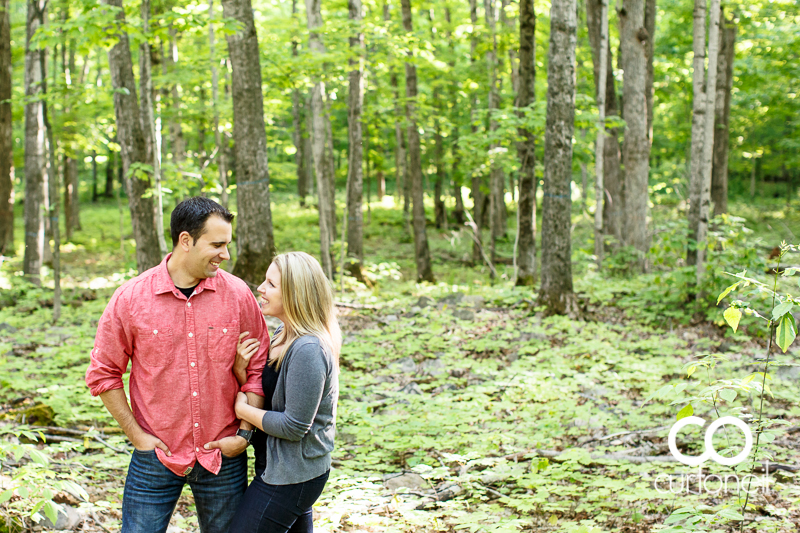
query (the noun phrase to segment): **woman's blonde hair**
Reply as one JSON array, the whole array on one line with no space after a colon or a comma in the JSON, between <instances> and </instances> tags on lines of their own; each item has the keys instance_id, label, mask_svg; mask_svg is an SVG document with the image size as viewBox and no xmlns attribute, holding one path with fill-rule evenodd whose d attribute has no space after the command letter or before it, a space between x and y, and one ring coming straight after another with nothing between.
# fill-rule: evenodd
<instances>
[{"instance_id":1,"label":"woman's blonde hair","mask_svg":"<svg viewBox=\"0 0 800 533\"><path fill-rule=\"evenodd\" d=\"M286 347L278 357L268 363L279 369L287 351L295 340L305 335L315 335L330 351L337 366L342 342L341 333L336 316L332 289L318 261L309 254L302 252L289 252L276 256L273 260L281 275L280 287L285 319L283 328L273 339L273 346L285 345Z\"/></svg>"}]
</instances>

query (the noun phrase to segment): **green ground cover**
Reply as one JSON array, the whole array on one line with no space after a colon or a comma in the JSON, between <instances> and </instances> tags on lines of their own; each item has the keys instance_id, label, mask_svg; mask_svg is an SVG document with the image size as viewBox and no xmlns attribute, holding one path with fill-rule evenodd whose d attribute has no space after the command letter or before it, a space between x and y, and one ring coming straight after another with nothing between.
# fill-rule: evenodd
<instances>
[{"instance_id":1,"label":"green ground cover","mask_svg":"<svg viewBox=\"0 0 800 533\"><path fill-rule=\"evenodd\" d=\"M371 205L371 222L365 226L366 263L375 284L370 289L348 279L337 287L344 337L337 445L331 481L315 509L321 531L624 531L739 531L740 494L692 487L673 495L664 480L690 470L668 459L667 434L680 410L708 420L727 415L758 417L766 333L765 322L745 314L736 333L724 323L723 312L736 298L769 317L772 302L755 284L731 293L716 307L717 295L737 279L725 274L746 271L757 280L771 281L769 251L800 232L800 218L780 201L753 206L734 203L731 211L745 217L720 219L713 234L705 298L690 298L693 269L682 265L683 225L673 206L655 206L651 272L636 276L626 271L624 251L610 258L600 274L591 262L591 220L576 210L573 217L575 280L583 314L579 317L544 317L531 290L511 288L512 265L500 265L501 278L491 283L486 266L470 266L471 239L462 229L429 230L437 285L413 283L413 242L403 234L403 218L389 198ZM135 274L129 223L123 209L123 253L120 249L120 219L115 201L82 206L83 229L63 248L65 311L57 324L51 324L51 291L22 284L19 277L21 253L0 267L0 485L0 529L15 530L34 513L53 512L52 500L82 509L85 531L118 530L124 476L131 447L97 399L91 398L83 382L96 323L114 287ZM760 459L793 466L799 461L796 434L800 410L795 366L771 367L763 413L772 424L761 435ZM793 471L781 471L757 476L744 523L747 531L795 531L800 495ZM274 212L278 251L318 249L316 215L312 208L301 209L288 192L276 192ZM172 521L176 531L198 531L188 489ZM684 454L702 454L703 430L686 428L678 443ZM714 437L715 450L741 450L742 434L730 428ZM778 292L797 294L797 276L779 276ZM772 348L771 359L793 364L799 353ZM708 462L703 474L737 474L735 469ZM513 238L501 243L500 255L513 256ZM47 441L24 428L34 426L73 430L42 429ZM783 263L800 266L796 253L789 253ZM23 240L20 216L16 241Z\"/></svg>"}]
</instances>

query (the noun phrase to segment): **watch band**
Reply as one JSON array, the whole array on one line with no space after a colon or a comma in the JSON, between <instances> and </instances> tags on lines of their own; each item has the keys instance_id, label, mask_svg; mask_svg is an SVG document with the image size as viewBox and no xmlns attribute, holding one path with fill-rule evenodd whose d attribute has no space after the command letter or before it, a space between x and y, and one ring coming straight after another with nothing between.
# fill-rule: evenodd
<instances>
[{"instance_id":1,"label":"watch band","mask_svg":"<svg viewBox=\"0 0 800 533\"><path fill-rule=\"evenodd\" d=\"M253 430L245 430L240 428L239 430L238 428L236 435L242 437L249 443L250 443L253 434Z\"/></svg>"}]
</instances>

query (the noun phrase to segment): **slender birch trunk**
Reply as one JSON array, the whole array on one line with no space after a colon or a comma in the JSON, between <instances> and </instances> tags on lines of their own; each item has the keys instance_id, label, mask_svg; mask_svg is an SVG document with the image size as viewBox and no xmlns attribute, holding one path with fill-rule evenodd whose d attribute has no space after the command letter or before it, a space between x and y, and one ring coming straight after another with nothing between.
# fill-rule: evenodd
<instances>
[{"instance_id":1,"label":"slender birch trunk","mask_svg":"<svg viewBox=\"0 0 800 533\"><path fill-rule=\"evenodd\" d=\"M604 161L606 134L605 123L607 70L608 64L608 43L609 39L608 8L607 0L600 0L601 4L600 19L600 39L598 48L599 62L597 71L596 86L598 114L598 130L596 139L595 162L595 198L596 204L594 222L594 250L598 270L602 268L603 255L604 251L603 236L604 179Z\"/></svg>"},{"instance_id":2,"label":"slender birch trunk","mask_svg":"<svg viewBox=\"0 0 800 533\"><path fill-rule=\"evenodd\" d=\"M364 102L363 57L364 51L364 37L360 27L362 19L362 7L361 0L348 0L349 20L357 30L349 40L354 56L350 61L348 115L349 152L347 190L347 219L343 222L347 227L347 255L349 259L348 270L357 278L363 281L364 277L361 271L363 260L363 213L362 206L363 184L362 109Z\"/></svg>"}]
</instances>

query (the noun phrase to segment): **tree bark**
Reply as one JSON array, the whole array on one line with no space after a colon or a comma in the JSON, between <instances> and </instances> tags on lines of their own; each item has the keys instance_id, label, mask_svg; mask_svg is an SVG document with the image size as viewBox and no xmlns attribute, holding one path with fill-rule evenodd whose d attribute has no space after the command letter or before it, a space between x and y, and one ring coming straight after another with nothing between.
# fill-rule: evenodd
<instances>
[{"instance_id":1,"label":"tree bark","mask_svg":"<svg viewBox=\"0 0 800 533\"><path fill-rule=\"evenodd\" d=\"M714 149L712 173L711 200L714 206L714 216L728 212L728 164L729 142L729 124L732 84L733 80L733 63L735 55L735 46L737 27L732 21L726 21L723 12L721 12L721 42L717 72L715 115L715 126Z\"/></svg>"},{"instance_id":2,"label":"tree bark","mask_svg":"<svg viewBox=\"0 0 800 533\"><path fill-rule=\"evenodd\" d=\"M363 184L362 111L364 100L363 66L364 37L360 27L362 19L362 7L361 0L348 0L349 19L356 33L348 39L353 56L350 60L348 116L349 155L348 168L347 193L347 242L348 270L357 278L363 281L364 277L361 271L363 260L363 217L362 206Z\"/></svg>"},{"instance_id":3,"label":"tree bark","mask_svg":"<svg viewBox=\"0 0 800 533\"><path fill-rule=\"evenodd\" d=\"M415 248L415 257L417 272L417 281L435 282L427 239L421 166L421 157L420 136L417 121L416 101L417 97L417 78L416 65L408 60L405 65L406 77L406 115L408 123L409 158L409 175L411 183L411 192L413 208L413 221ZM401 0L402 17L404 30L410 34L413 30L410 0ZM408 57L413 60L413 51L409 51Z\"/></svg>"},{"instance_id":4,"label":"tree bark","mask_svg":"<svg viewBox=\"0 0 800 533\"><path fill-rule=\"evenodd\" d=\"M312 147L318 192L321 257L322 266L329 279L333 280L334 266L332 245L335 240L335 228L331 222L335 215L334 207L331 203L331 193L330 188L333 182L330 174L333 170L328 160L327 147L327 128L324 105L325 95L325 83L319 79L313 87L311 108L312 118ZM306 0L307 26L309 30L309 46L313 54L325 55L325 47L317 30L322 24L322 20L320 7L321 0Z\"/></svg>"},{"instance_id":5,"label":"tree bark","mask_svg":"<svg viewBox=\"0 0 800 533\"><path fill-rule=\"evenodd\" d=\"M621 36L621 57L624 74L623 95L623 112L626 122L623 149L623 160L625 161L624 214L623 243L636 249L640 255L638 262L639 268L645 268L645 256L649 249L650 237L647 228L649 160L650 145L647 133L646 64L647 31L644 27L645 0L624 0L620 14Z\"/></svg>"},{"instance_id":6,"label":"tree bark","mask_svg":"<svg viewBox=\"0 0 800 533\"><path fill-rule=\"evenodd\" d=\"M217 66L218 62L215 56L215 38L214 25L209 23L209 47L210 63L212 83L212 100L214 132L215 145L217 150L216 159L218 167L219 181L221 190L220 195L220 203L227 208L229 203L228 186L226 147L224 141L224 137L220 129L219 116L219 76ZM209 0L209 16L213 16L214 9L213 0Z\"/></svg>"},{"instance_id":7,"label":"tree bark","mask_svg":"<svg viewBox=\"0 0 800 533\"><path fill-rule=\"evenodd\" d=\"M704 268L705 246L710 198L711 162L713 151L714 100L716 95L717 53L719 38L719 0L711 0L710 10L708 55L709 59L708 77L705 73L706 39L706 3L702 0L696 0L694 8L693 45L694 56L693 65L693 105L690 188L690 208L688 214L690 247L687 253L687 263L696 266L696 280L700 282Z\"/></svg>"},{"instance_id":8,"label":"tree bark","mask_svg":"<svg viewBox=\"0 0 800 533\"><path fill-rule=\"evenodd\" d=\"M606 0L601 0L600 17L600 40L598 48L599 61L597 72L596 85L598 116L598 131L596 140L595 163L595 172L596 176L595 189L596 207L594 221L594 251L598 270L602 268L604 250L603 233L604 182L604 158L606 135L605 123L608 56L609 46L608 4Z\"/></svg>"},{"instance_id":9,"label":"tree bark","mask_svg":"<svg viewBox=\"0 0 800 533\"><path fill-rule=\"evenodd\" d=\"M163 215L163 198L161 184L161 167L160 154L156 147L156 133L152 76L151 47L148 39L150 14L150 0L142 0L141 9L144 39L140 46L140 93L142 130L144 134L147 151L151 155L152 159L150 163L153 167L154 190L153 195L153 214L160 255L164 256L168 251L164 232Z\"/></svg>"},{"instance_id":10,"label":"tree bark","mask_svg":"<svg viewBox=\"0 0 800 533\"><path fill-rule=\"evenodd\" d=\"M269 174L263 104L262 82L259 58L259 48L252 7L250 0L222 0L223 16L235 19L241 26L241 31L227 36L228 50L232 68L231 80L234 126L234 142L236 166L238 220L237 227L237 259L233 273L253 285L259 284L272 261L275 251L269 189Z\"/></svg>"},{"instance_id":11,"label":"tree bark","mask_svg":"<svg viewBox=\"0 0 800 533\"><path fill-rule=\"evenodd\" d=\"M519 86L520 68L517 50L513 45L507 46L508 50L510 69L510 73L512 85L512 90L515 95L519 93ZM507 28L511 36L516 32L516 23L514 18L507 16L506 8L509 4L511 0L502 0L500 12L500 20Z\"/></svg>"},{"instance_id":12,"label":"tree bark","mask_svg":"<svg viewBox=\"0 0 800 533\"><path fill-rule=\"evenodd\" d=\"M537 180L535 174L535 137L533 132L526 128L518 128L518 134L522 140L517 143L517 151L520 162L517 241L518 241L517 268L515 286L532 286L536 281L536 198ZM535 102L535 32L536 18L533 0L520 0L520 13L519 17L520 35L518 91L516 101L520 118L524 117L524 110Z\"/></svg>"},{"instance_id":13,"label":"tree bark","mask_svg":"<svg viewBox=\"0 0 800 533\"><path fill-rule=\"evenodd\" d=\"M105 177L105 186L103 196L107 198L113 198L114 180L115 153L109 149L107 162L106 166Z\"/></svg>"},{"instance_id":14,"label":"tree bark","mask_svg":"<svg viewBox=\"0 0 800 533\"><path fill-rule=\"evenodd\" d=\"M292 113L293 127L292 138L296 149L295 156L297 183L297 188L300 206L304 207L309 193L308 189L309 183L309 170L306 166L305 141L306 132L305 132L303 116L304 112L304 99L299 89L296 88L292 90ZM298 56L299 43L296 37L292 39L292 57L296 59ZM293 23L296 23L297 9L297 0L292 0L292 15Z\"/></svg>"},{"instance_id":15,"label":"tree bark","mask_svg":"<svg viewBox=\"0 0 800 533\"><path fill-rule=\"evenodd\" d=\"M185 140L182 132L181 101L181 93L179 83L173 82L170 89L172 101L172 109L170 114L169 127L169 133L171 144L171 150L173 163L180 166L186 158L186 151ZM169 36L169 49L164 58L165 69L175 77L179 59L178 50L178 39L177 32L171 23L168 28Z\"/></svg>"},{"instance_id":16,"label":"tree bark","mask_svg":"<svg viewBox=\"0 0 800 533\"><path fill-rule=\"evenodd\" d=\"M539 303L547 307L549 313L559 314L574 313L576 309L576 301L573 289L571 266L571 199L570 188L572 172L572 140L574 128L575 104L575 69L577 34L577 8L575 0L554 0L551 4L550 18L551 24L548 58L548 80L544 159L544 187L542 241L542 280L539 296Z\"/></svg>"},{"instance_id":17,"label":"tree bark","mask_svg":"<svg viewBox=\"0 0 800 533\"><path fill-rule=\"evenodd\" d=\"M490 246L492 263L496 262L496 242L505 236L504 197L504 173L497 160L500 155L496 152L500 146L499 141L492 141L489 148L489 158L491 162L490 179L489 212L491 241ZM499 92L497 70L497 46L495 0L484 0L485 20L490 33L491 44L486 54L488 71L489 87L488 91L489 131L490 136L496 135L499 125L496 119L492 115L495 110L499 109Z\"/></svg>"},{"instance_id":18,"label":"tree bark","mask_svg":"<svg viewBox=\"0 0 800 533\"><path fill-rule=\"evenodd\" d=\"M483 180L481 174L473 169L471 181L471 193L473 200L473 219L477 228L476 239L473 243L472 258L474 264L479 264L483 261L481 249L481 229L483 226L484 215L486 210L486 196L482 190ZM473 93L470 109L470 116L471 130L474 135L477 131L477 123L478 101L476 93ZM477 37L477 31L472 31L470 38L470 64L473 66L477 59L476 51L478 42ZM473 28L477 28L478 22L477 7L477 0L470 0L470 20Z\"/></svg>"},{"instance_id":19,"label":"tree bark","mask_svg":"<svg viewBox=\"0 0 800 533\"><path fill-rule=\"evenodd\" d=\"M14 254L13 236L14 214L14 194L13 185L14 181L13 152L13 131L11 101L12 95L12 80L13 68L11 52L10 0L0 0L0 154L4 154L0 159L0 256Z\"/></svg>"},{"instance_id":20,"label":"tree bark","mask_svg":"<svg viewBox=\"0 0 800 533\"><path fill-rule=\"evenodd\" d=\"M42 26L45 15L46 5L45 0L27 0L25 72L25 93L26 97L25 112L25 197L24 208L25 230L25 251L23 261L23 271L26 278L37 286L41 284L41 272L45 243L45 211L47 207L47 196L46 129L44 119L44 101L39 99L43 89L43 55L38 49L31 47L31 40L36 31Z\"/></svg>"},{"instance_id":21,"label":"tree bark","mask_svg":"<svg viewBox=\"0 0 800 533\"><path fill-rule=\"evenodd\" d=\"M117 33L118 42L108 51L108 58L114 92L114 104L117 128L117 140L121 147L122 162L136 247L136 256L137 266L140 273L159 264L161 260L154 214L154 204L152 196L144 197L152 185L151 179L153 158L152 143L147 141L147 131L142 125L127 33L120 28L126 23L121 0L105 0L106 4L118 8L116 16L118 22Z\"/></svg>"},{"instance_id":22,"label":"tree bark","mask_svg":"<svg viewBox=\"0 0 800 533\"><path fill-rule=\"evenodd\" d=\"M656 27L656 20L657 12L656 0L645 0L645 4L644 27L647 33L646 48L646 72L645 89L647 109L647 134L651 146L653 141L653 113L654 91L654 43Z\"/></svg>"},{"instance_id":23,"label":"tree bark","mask_svg":"<svg viewBox=\"0 0 800 533\"><path fill-rule=\"evenodd\" d=\"M621 169L621 152L618 128L608 128L603 143L603 190L601 196L595 200L602 202L602 222L604 234L613 236L618 244L622 242L623 198L623 185ZM600 77L601 23L603 19L601 15L603 0L586 0L588 32L592 53L596 98L599 94L598 83ZM620 116L613 71L613 57L609 41L606 46L605 101L605 117L611 117Z\"/></svg>"},{"instance_id":24,"label":"tree bark","mask_svg":"<svg viewBox=\"0 0 800 533\"><path fill-rule=\"evenodd\" d=\"M77 152L77 145L73 142L69 142L64 166L65 184L65 198L67 202L64 207L64 211L66 216L69 220L68 238L72 238L72 230L81 230L78 165L79 155ZM70 76L68 86L72 89L75 83L77 74L75 58L75 43L71 42L69 46L68 61L68 65ZM65 104L65 113L69 114L73 111ZM74 128L68 128L69 136L74 136ZM65 16L67 16L67 10L65 10Z\"/></svg>"},{"instance_id":25,"label":"tree bark","mask_svg":"<svg viewBox=\"0 0 800 533\"><path fill-rule=\"evenodd\" d=\"M96 202L98 198L98 178L97 159L97 155L96 151L92 151L92 203Z\"/></svg>"}]
</instances>

